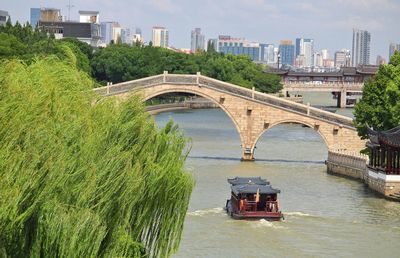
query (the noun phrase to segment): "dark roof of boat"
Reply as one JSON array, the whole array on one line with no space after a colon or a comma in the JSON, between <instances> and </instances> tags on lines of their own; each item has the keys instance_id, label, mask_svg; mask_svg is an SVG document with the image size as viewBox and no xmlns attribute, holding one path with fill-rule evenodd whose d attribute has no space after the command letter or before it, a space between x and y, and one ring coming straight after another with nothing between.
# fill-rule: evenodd
<instances>
[{"instance_id":1,"label":"dark roof of boat","mask_svg":"<svg viewBox=\"0 0 400 258\"><path fill-rule=\"evenodd\" d=\"M260 178L262 177L234 177L236 178L226 180L232 185L241 185L245 184L250 185L267 185L271 184L265 179Z\"/></svg>"},{"instance_id":2,"label":"dark roof of boat","mask_svg":"<svg viewBox=\"0 0 400 258\"><path fill-rule=\"evenodd\" d=\"M270 185L266 185L248 184L243 184L241 185L232 185L231 188L232 192L236 195L243 193L248 194L256 194L258 189L260 194L273 194L280 193L280 190L272 188Z\"/></svg>"}]
</instances>

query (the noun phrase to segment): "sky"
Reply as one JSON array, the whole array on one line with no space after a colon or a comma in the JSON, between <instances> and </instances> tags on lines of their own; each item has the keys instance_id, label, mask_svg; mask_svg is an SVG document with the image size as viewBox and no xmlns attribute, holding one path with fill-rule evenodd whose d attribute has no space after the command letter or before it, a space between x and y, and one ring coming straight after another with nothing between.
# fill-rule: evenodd
<instances>
[{"instance_id":1,"label":"sky","mask_svg":"<svg viewBox=\"0 0 400 258\"><path fill-rule=\"evenodd\" d=\"M70 11L71 19L79 20L78 10L100 11L100 21L118 21L122 27L128 28L141 27L146 42L151 40L151 27L156 26L165 26L169 31L170 45L179 48L190 48L190 32L197 27L201 28L207 39L216 38L220 35L229 35L263 43L271 43L277 45L281 39L312 38L316 52L324 48L329 49L332 58L335 51L344 48L351 50L352 42L352 28L367 30L371 33L371 54L370 63L375 64L377 55L388 58L389 46L391 42L400 43L400 0L196 0L69 0L74 7ZM0 9L8 11L13 22L17 20L21 22L29 21L31 7L51 7L60 9L63 16L68 16L68 0L0 0Z\"/></svg>"}]
</instances>

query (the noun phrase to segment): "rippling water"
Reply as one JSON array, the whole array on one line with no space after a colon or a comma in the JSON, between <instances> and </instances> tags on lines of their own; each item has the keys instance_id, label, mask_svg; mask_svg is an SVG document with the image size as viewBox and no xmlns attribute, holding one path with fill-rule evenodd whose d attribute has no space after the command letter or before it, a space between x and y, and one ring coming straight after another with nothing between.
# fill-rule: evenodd
<instances>
[{"instance_id":1,"label":"rippling water","mask_svg":"<svg viewBox=\"0 0 400 258\"><path fill-rule=\"evenodd\" d=\"M156 116L157 123L161 126L171 117L192 141L193 148L187 161L186 167L193 175L196 180L196 186L192 195L179 251L172 257L397 257L400 245L400 203L388 201L377 196L361 183L327 174L324 162L327 155L327 149L320 135L311 129L291 124L275 126L266 132L258 143L255 154L256 162L241 162L240 140L233 124L223 111L218 109L165 112ZM280 222L231 220L222 209L230 193L229 186L226 179L237 176L260 176L269 180L273 186L281 190L280 198L281 206L286 219Z\"/></svg>"}]
</instances>

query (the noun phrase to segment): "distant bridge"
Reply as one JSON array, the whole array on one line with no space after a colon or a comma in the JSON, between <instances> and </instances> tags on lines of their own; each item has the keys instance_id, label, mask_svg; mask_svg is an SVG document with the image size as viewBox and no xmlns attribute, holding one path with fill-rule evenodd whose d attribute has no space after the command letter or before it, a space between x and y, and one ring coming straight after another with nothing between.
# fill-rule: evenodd
<instances>
[{"instance_id":1,"label":"distant bridge","mask_svg":"<svg viewBox=\"0 0 400 258\"><path fill-rule=\"evenodd\" d=\"M127 97L132 94L141 94L144 101L163 94L178 92L189 93L204 97L216 103L232 120L240 136L243 160L253 160L256 143L266 130L276 125L284 123L297 123L307 125L319 133L329 149L345 149L355 151L359 151L365 147L365 141L359 138L351 118L343 116L266 94L227 83L198 74L194 75L181 75L164 73L164 74L107 86L93 90L103 96L114 96Z\"/></svg>"},{"instance_id":2,"label":"distant bridge","mask_svg":"<svg viewBox=\"0 0 400 258\"><path fill-rule=\"evenodd\" d=\"M266 73L275 74L281 77L283 86L282 92L286 95L290 92L296 91L305 92L333 92L337 94L338 98L338 107L346 107L346 97L348 92L362 92L364 86L364 82L375 75L377 73L379 66L364 65L357 67L342 67L339 71L333 72L308 72L284 70L272 68L266 71Z\"/></svg>"},{"instance_id":3,"label":"distant bridge","mask_svg":"<svg viewBox=\"0 0 400 258\"><path fill-rule=\"evenodd\" d=\"M332 81L328 82L314 81L284 81L283 86L282 93L286 96L290 92L336 92L338 97L338 102L337 107L343 108L347 106L346 101L346 97L348 92L356 92L361 93L364 87L364 83L356 82L348 82Z\"/></svg>"}]
</instances>

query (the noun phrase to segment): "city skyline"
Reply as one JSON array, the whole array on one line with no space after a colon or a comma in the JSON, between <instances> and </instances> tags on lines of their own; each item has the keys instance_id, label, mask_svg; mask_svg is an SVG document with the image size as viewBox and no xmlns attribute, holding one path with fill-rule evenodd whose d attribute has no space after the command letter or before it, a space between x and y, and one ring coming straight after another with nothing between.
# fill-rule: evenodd
<instances>
[{"instance_id":1,"label":"city skyline","mask_svg":"<svg viewBox=\"0 0 400 258\"><path fill-rule=\"evenodd\" d=\"M379 54L387 59L390 42L398 42L400 38L400 31L391 29L396 24L400 23L400 18L396 14L396 10L400 9L400 2L391 0L359 0L348 2L341 0L333 0L328 3L315 1L292 1L286 0L275 3L262 0L234 0L230 1L224 0L218 2L207 0L201 3L181 0L151 0L146 2L136 1L120 1L113 3L103 0L88 0L79 2L72 0L71 19L78 20L78 10L100 11L100 21L118 21L124 28L141 27L146 41L151 40L151 28L156 25L165 26L170 32L170 45L180 48L190 48L190 31L197 27L201 28L207 39L215 38L219 35L230 35L234 37L243 37L253 41L278 45L280 40L284 39L309 38L314 39L314 50L326 48L332 53L343 48L351 49L352 43L352 28L370 31L372 36L371 43L371 61ZM17 20L21 22L29 21L29 12L31 7L50 7L59 8L63 16L68 16L68 1L55 0L51 1L26 0L24 1L3 3L1 9L8 11L13 22ZM346 8L342 7L346 4Z\"/></svg>"}]
</instances>

